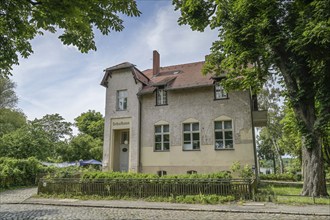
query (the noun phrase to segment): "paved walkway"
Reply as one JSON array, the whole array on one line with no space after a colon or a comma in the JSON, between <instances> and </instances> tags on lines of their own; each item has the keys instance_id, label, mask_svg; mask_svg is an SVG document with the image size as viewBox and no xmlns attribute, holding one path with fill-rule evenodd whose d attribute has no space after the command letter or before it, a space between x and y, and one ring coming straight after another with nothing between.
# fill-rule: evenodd
<instances>
[{"instance_id":1,"label":"paved walkway","mask_svg":"<svg viewBox=\"0 0 330 220\"><path fill-rule=\"evenodd\" d=\"M27 199L28 199L33 195L37 194L37 188L35 187L31 188L25 188L13 190L9 190L1 192L0 193L0 204L7 203L19 203L23 202Z\"/></svg>"},{"instance_id":2,"label":"paved walkway","mask_svg":"<svg viewBox=\"0 0 330 220\"><path fill-rule=\"evenodd\" d=\"M207 216L211 219L223 216L232 219L241 219L240 216L248 217L249 215L252 220L254 216L259 219L267 219L267 216L271 218L288 219L330 219L330 206L324 205L312 205L300 206L282 205L270 203L259 203L253 202L242 205L235 204L231 205L210 205L188 204L165 203L155 202L136 201L114 200L87 200L65 199L53 199L35 198L30 197L38 192L36 188L23 189L11 190L0 193L0 214L0 219L8 219L1 216L16 216L11 212L13 208L19 213L35 215L37 206L40 213L46 213L50 210L62 214L58 216L66 216L65 213L76 213L75 216L79 216L79 213L87 213L87 210L93 211L94 210L103 210L104 215L110 211L114 218L116 212L120 217L115 218L123 218L130 219L130 212L134 217L137 213L144 213L140 218L152 219L152 213L156 216L162 213L162 217L166 216L170 217L172 213L177 213L177 217L184 216L193 218L198 215ZM27 212L31 209L34 211ZM94 213L99 213L98 211Z\"/></svg>"}]
</instances>

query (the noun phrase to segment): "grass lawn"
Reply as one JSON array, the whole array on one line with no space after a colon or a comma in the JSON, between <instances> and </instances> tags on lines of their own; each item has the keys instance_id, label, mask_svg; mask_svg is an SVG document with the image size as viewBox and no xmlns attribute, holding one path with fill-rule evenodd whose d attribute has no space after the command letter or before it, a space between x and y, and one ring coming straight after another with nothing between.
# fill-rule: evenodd
<instances>
[{"instance_id":1,"label":"grass lawn","mask_svg":"<svg viewBox=\"0 0 330 220\"><path fill-rule=\"evenodd\" d=\"M317 204L330 205L330 197L325 198L325 197L321 198L317 197L313 198L314 197L306 197L300 196L300 195L302 188L301 186L280 186L266 185L268 186L263 186L258 189L265 190L267 190L269 193L274 194L275 198L274 202L284 204L290 204L294 205L301 204L301 205L306 204ZM328 194L330 195L330 187L327 187Z\"/></svg>"}]
</instances>

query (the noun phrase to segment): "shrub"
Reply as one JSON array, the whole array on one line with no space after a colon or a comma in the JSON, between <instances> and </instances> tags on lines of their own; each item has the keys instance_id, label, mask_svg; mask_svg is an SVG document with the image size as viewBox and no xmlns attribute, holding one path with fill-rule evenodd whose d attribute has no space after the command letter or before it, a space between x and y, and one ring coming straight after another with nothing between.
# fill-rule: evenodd
<instances>
[{"instance_id":1,"label":"shrub","mask_svg":"<svg viewBox=\"0 0 330 220\"><path fill-rule=\"evenodd\" d=\"M35 184L36 176L39 173L50 171L52 168L43 167L36 158L32 157L27 159L18 159L6 157L0 157L0 188L6 188L14 186L24 186L31 185Z\"/></svg>"},{"instance_id":2,"label":"shrub","mask_svg":"<svg viewBox=\"0 0 330 220\"><path fill-rule=\"evenodd\" d=\"M259 177L261 180L268 180L285 181L298 181L299 179L299 178L296 174L296 176L293 174L286 173L282 174L260 174Z\"/></svg>"},{"instance_id":3,"label":"shrub","mask_svg":"<svg viewBox=\"0 0 330 220\"><path fill-rule=\"evenodd\" d=\"M236 161L238 162L234 162L231 167L232 172L237 174L240 178L245 179L250 179L254 177L254 174L251 166L247 164L243 167L240 163L240 162Z\"/></svg>"},{"instance_id":4,"label":"shrub","mask_svg":"<svg viewBox=\"0 0 330 220\"><path fill-rule=\"evenodd\" d=\"M179 203L198 204L221 204L233 201L235 201L235 197L233 196L228 196L210 195L206 195L200 194L198 195L194 195L178 196L177 195L173 202Z\"/></svg>"},{"instance_id":5,"label":"shrub","mask_svg":"<svg viewBox=\"0 0 330 220\"><path fill-rule=\"evenodd\" d=\"M231 177L230 173L226 172L221 172L209 174L192 174L172 175L168 175L160 177L159 176L155 174L135 173L110 172L90 171L83 171L81 174L81 178L84 179L88 180L107 179L230 179Z\"/></svg>"}]
</instances>

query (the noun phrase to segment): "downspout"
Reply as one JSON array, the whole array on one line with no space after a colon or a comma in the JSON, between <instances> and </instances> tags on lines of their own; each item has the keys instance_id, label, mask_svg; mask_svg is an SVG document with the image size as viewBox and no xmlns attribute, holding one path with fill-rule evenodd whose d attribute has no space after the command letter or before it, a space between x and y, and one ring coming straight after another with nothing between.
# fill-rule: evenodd
<instances>
[{"instance_id":1,"label":"downspout","mask_svg":"<svg viewBox=\"0 0 330 220\"><path fill-rule=\"evenodd\" d=\"M139 119L138 121L139 125L138 130L138 149L139 147L138 153L139 151L138 160L138 173L141 173L142 169L141 158L141 150L142 152L141 145L141 131L142 125L141 120L142 122L142 106L141 95L138 95L139 105Z\"/></svg>"},{"instance_id":2,"label":"downspout","mask_svg":"<svg viewBox=\"0 0 330 220\"><path fill-rule=\"evenodd\" d=\"M254 156L255 168L255 174L257 181L259 178L258 179L259 175L258 164L257 159L256 144L255 137L256 139L255 134L255 130L253 114L254 109L254 105L253 101L251 97L252 97L252 91L250 88L250 97L249 95L250 101L251 118L252 127L253 143Z\"/></svg>"}]
</instances>

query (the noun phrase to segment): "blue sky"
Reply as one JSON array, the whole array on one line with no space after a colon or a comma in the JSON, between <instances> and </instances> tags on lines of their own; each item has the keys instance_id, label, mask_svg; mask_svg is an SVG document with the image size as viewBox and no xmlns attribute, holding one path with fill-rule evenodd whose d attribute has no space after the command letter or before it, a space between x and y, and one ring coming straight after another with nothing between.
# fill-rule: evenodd
<instances>
[{"instance_id":1,"label":"blue sky","mask_svg":"<svg viewBox=\"0 0 330 220\"><path fill-rule=\"evenodd\" d=\"M208 53L213 41L217 39L217 31L194 32L187 26L178 26L177 21L180 14L174 10L170 0L137 0L142 15L137 18L124 17L124 23L125 29L121 32L114 32L108 36L103 36L95 30L95 38L97 51L92 51L87 54L81 54L75 47L63 45L56 34L47 33L32 40L32 44L34 52L29 58L20 60L20 66L14 66L12 80L17 83L16 92L19 98L18 108L22 109L29 119L40 118L44 115L58 113L68 121L73 122L73 119L89 109L99 111L104 115L105 101L105 88L100 83L106 68L126 61L135 64L141 70L152 68L152 50L158 50L160 54L161 66L201 61Z\"/></svg>"}]
</instances>

